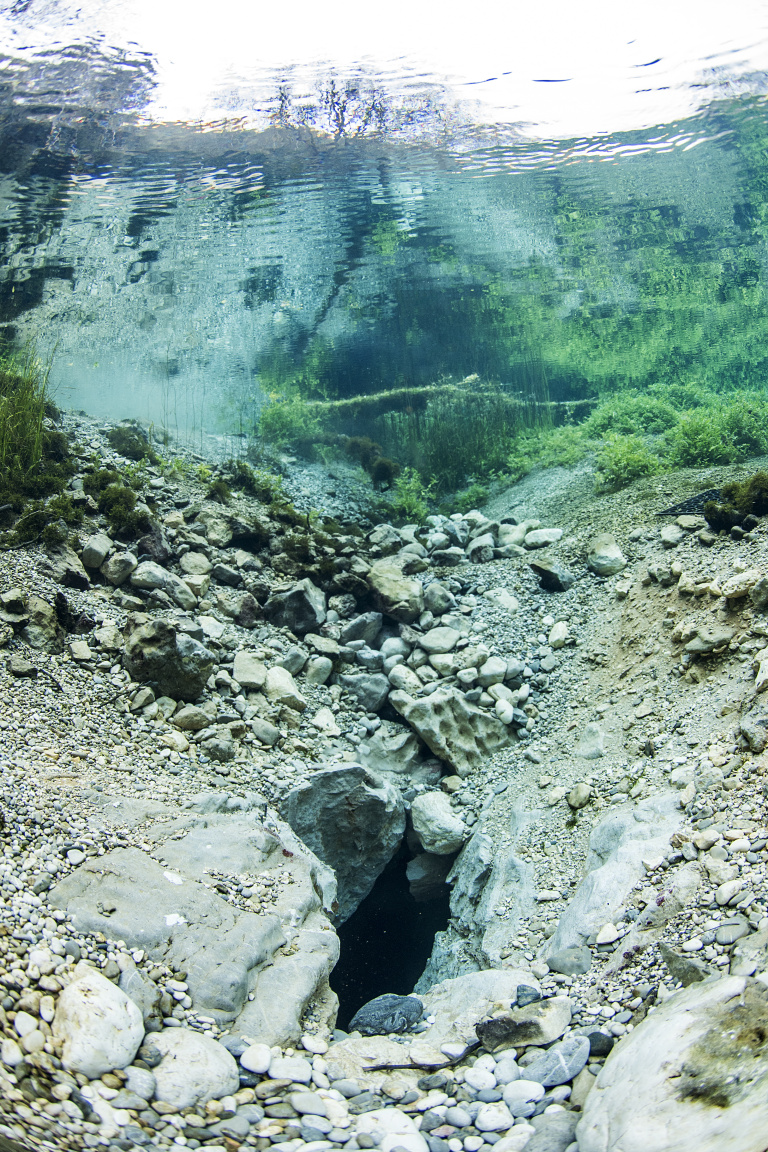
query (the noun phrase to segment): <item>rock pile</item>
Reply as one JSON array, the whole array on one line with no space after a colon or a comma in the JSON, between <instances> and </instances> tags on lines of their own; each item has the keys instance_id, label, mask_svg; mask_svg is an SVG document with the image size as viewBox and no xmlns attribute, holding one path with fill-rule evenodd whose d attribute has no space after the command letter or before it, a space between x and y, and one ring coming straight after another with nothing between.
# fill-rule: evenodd
<instances>
[{"instance_id":1,"label":"rock pile","mask_svg":"<svg viewBox=\"0 0 768 1152\"><path fill-rule=\"evenodd\" d=\"M154 528L136 543L114 540L96 514L77 551L7 553L1 560L0 625L9 656L1 682L0 804L4 853L0 863L0 1137L30 1148L171 1147L322 1152L336 1148L453 1152L705 1148L758 1152L766 1127L765 989L768 984L768 826L765 809L765 539L762 529L715 539L690 515L667 531L637 511L571 509L566 530L545 528L524 509L431 518L425 528L311 520L287 506L237 498L230 509L206 500L194 481L170 482L156 470L147 495ZM403 843L413 895L451 886L451 917L412 996L385 994L358 1010L347 1033L335 1030L336 925L352 914ZM111 463L99 429L81 420L84 434Z\"/></svg>"}]
</instances>

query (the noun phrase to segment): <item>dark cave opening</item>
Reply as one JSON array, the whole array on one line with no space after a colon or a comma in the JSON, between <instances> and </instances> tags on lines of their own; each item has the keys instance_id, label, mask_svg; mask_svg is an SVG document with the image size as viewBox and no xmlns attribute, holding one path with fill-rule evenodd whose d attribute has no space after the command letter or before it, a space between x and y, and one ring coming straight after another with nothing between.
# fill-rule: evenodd
<instances>
[{"instance_id":1,"label":"dark cave opening","mask_svg":"<svg viewBox=\"0 0 768 1152\"><path fill-rule=\"evenodd\" d=\"M434 899L417 901L411 893L406 870L411 857L404 844L378 878L372 890L349 919L337 929L341 947L340 958L330 977L330 985L339 998L338 1028L346 1030L355 1012L364 1004L382 993L410 994L422 973L431 953L436 932L444 930L448 924L450 887L446 884Z\"/></svg>"}]
</instances>

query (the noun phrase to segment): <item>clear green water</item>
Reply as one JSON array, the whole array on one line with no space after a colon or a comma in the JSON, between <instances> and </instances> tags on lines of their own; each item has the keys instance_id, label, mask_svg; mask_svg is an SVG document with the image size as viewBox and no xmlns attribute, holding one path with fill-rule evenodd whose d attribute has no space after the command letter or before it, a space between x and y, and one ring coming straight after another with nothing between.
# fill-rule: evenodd
<instances>
[{"instance_id":1,"label":"clear green water","mask_svg":"<svg viewBox=\"0 0 768 1152\"><path fill-rule=\"evenodd\" d=\"M764 389L768 364L768 115L758 81L743 95L720 94L687 119L633 132L542 142L504 133L435 134L440 111L422 101L419 131L399 120L363 116L365 100L352 100L341 128L327 110L306 127L294 106L272 116L268 130L152 124L131 117L141 85L132 72L108 106L88 69L69 84L70 107L49 103L21 72L0 91L0 327L7 340L30 340L53 361L52 380L61 403L103 416L138 418L176 434L252 433L269 393L331 399L476 377L522 396L571 400L662 384L691 390Z\"/></svg>"}]
</instances>

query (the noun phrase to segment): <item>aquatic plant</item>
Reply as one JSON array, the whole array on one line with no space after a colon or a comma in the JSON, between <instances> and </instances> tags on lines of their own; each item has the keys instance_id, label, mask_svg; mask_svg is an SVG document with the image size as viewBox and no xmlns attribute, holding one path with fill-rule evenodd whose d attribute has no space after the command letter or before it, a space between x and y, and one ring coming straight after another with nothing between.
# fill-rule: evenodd
<instances>
[{"instance_id":1,"label":"aquatic plant","mask_svg":"<svg viewBox=\"0 0 768 1152\"><path fill-rule=\"evenodd\" d=\"M154 465L158 465L162 462L159 456L152 446L149 437L137 422L131 421L113 427L107 433L107 440L114 451L130 460L137 461L146 461Z\"/></svg>"},{"instance_id":2,"label":"aquatic plant","mask_svg":"<svg viewBox=\"0 0 768 1152\"><path fill-rule=\"evenodd\" d=\"M99 509L107 518L111 533L117 537L129 539L149 530L151 521L147 513L137 506L138 498L133 490L118 483L110 483L100 492L97 501Z\"/></svg>"},{"instance_id":3,"label":"aquatic plant","mask_svg":"<svg viewBox=\"0 0 768 1152\"><path fill-rule=\"evenodd\" d=\"M600 492L615 492L627 486L636 479L653 474L661 470L662 466L657 455L652 452L640 436L630 435L610 434L596 455L596 489Z\"/></svg>"},{"instance_id":4,"label":"aquatic plant","mask_svg":"<svg viewBox=\"0 0 768 1152\"><path fill-rule=\"evenodd\" d=\"M384 503L383 508L392 518L403 522L420 524L424 522L430 511L430 502L434 496L436 485L434 480L425 484L417 470L406 466L395 480L392 493Z\"/></svg>"},{"instance_id":5,"label":"aquatic plant","mask_svg":"<svg viewBox=\"0 0 768 1152\"><path fill-rule=\"evenodd\" d=\"M483 506L490 498L490 488L476 482L443 503L441 510L449 514L453 512L464 513Z\"/></svg>"},{"instance_id":6,"label":"aquatic plant","mask_svg":"<svg viewBox=\"0 0 768 1152\"><path fill-rule=\"evenodd\" d=\"M218 477L210 486L206 494L207 499L213 500L224 505L229 504L231 499L231 489L224 479Z\"/></svg>"},{"instance_id":7,"label":"aquatic plant","mask_svg":"<svg viewBox=\"0 0 768 1152\"><path fill-rule=\"evenodd\" d=\"M707 501L704 506L704 515L711 527L716 531L727 531L736 526L748 526L747 517L758 517L768 514L768 472L760 470L744 481L735 481L724 484L721 489L722 501ZM756 520L752 520L752 525L756 524Z\"/></svg>"},{"instance_id":8,"label":"aquatic plant","mask_svg":"<svg viewBox=\"0 0 768 1152\"><path fill-rule=\"evenodd\" d=\"M272 394L267 405L262 408L259 419L259 434L268 442L280 449L289 449L304 453L311 452L311 447L322 435L324 430L317 413L310 404L298 397L288 398Z\"/></svg>"}]
</instances>

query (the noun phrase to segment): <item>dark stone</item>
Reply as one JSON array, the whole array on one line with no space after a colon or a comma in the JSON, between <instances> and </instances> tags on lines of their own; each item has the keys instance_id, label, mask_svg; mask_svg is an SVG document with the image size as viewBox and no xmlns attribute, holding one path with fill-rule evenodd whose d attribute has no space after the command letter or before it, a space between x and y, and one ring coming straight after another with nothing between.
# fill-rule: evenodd
<instances>
[{"instance_id":1,"label":"dark stone","mask_svg":"<svg viewBox=\"0 0 768 1152\"><path fill-rule=\"evenodd\" d=\"M443 1072L435 1072L424 1076L419 1079L417 1083L418 1088L426 1092L443 1089L448 1082L448 1079Z\"/></svg>"},{"instance_id":2,"label":"dark stone","mask_svg":"<svg viewBox=\"0 0 768 1152\"><path fill-rule=\"evenodd\" d=\"M138 557L140 561L151 560L163 566L167 564L172 555L172 548L165 532L158 523L153 523L150 531L137 541Z\"/></svg>"},{"instance_id":3,"label":"dark stone","mask_svg":"<svg viewBox=\"0 0 768 1152\"><path fill-rule=\"evenodd\" d=\"M235 616L233 617L234 623L243 628L248 629L254 628L262 615L261 607L256 599L250 592L246 592L241 596Z\"/></svg>"},{"instance_id":4,"label":"dark stone","mask_svg":"<svg viewBox=\"0 0 768 1152\"><path fill-rule=\"evenodd\" d=\"M213 653L186 633L178 631L170 620L160 618L136 625L130 632L126 643L124 663L131 676L140 683L149 684L160 695L166 695L176 700L192 701L200 696L212 671L214 660Z\"/></svg>"},{"instance_id":5,"label":"dark stone","mask_svg":"<svg viewBox=\"0 0 768 1152\"><path fill-rule=\"evenodd\" d=\"M587 947L571 946L547 957L547 963L551 971L570 976L584 974L589 971L592 965L592 955Z\"/></svg>"},{"instance_id":6,"label":"dark stone","mask_svg":"<svg viewBox=\"0 0 768 1152\"><path fill-rule=\"evenodd\" d=\"M18 678L36 678L38 674L38 669L27 659L19 654L13 653L9 657L7 664L10 674Z\"/></svg>"},{"instance_id":7,"label":"dark stone","mask_svg":"<svg viewBox=\"0 0 768 1152\"><path fill-rule=\"evenodd\" d=\"M219 582L233 587L237 587L241 583L242 579L241 573L236 569L221 563L217 563L213 568L212 573L213 577Z\"/></svg>"},{"instance_id":8,"label":"dark stone","mask_svg":"<svg viewBox=\"0 0 768 1152\"><path fill-rule=\"evenodd\" d=\"M405 1032L422 1018L423 1008L421 1001L415 997L390 994L384 994L362 1006L351 1020L349 1027L350 1032L355 1030L364 1035L382 1035Z\"/></svg>"},{"instance_id":9,"label":"dark stone","mask_svg":"<svg viewBox=\"0 0 768 1152\"><path fill-rule=\"evenodd\" d=\"M384 1102L381 1097L376 1095L370 1091L366 1091L348 1100L348 1110L353 1115L360 1115L365 1113L382 1107Z\"/></svg>"},{"instance_id":10,"label":"dark stone","mask_svg":"<svg viewBox=\"0 0 768 1152\"><path fill-rule=\"evenodd\" d=\"M517 1007L523 1007L531 1003L541 1000L541 993L532 987L524 985L519 985L517 989L516 1000Z\"/></svg>"},{"instance_id":11,"label":"dark stone","mask_svg":"<svg viewBox=\"0 0 768 1152\"><path fill-rule=\"evenodd\" d=\"M587 1034L587 1039L589 1040L591 1057L607 1057L610 1053L615 1043L614 1038L596 1029Z\"/></svg>"},{"instance_id":12,"label":"dark stone","mask_svg":"<svg viewBox=\"0 0 768 1152\"><path fill-rule=\"evenodd\" d=\"M421 1133L427 1133L440 1126L443 1122L442 1117L434 1111L430 1110L423 1113L420 1128Z\"/></svg>"},{"instance_id":13,"label":"dark stone","mask_svg":"<svg viewBox=\"0 0 768 1152\"><path fill-rule=\"evenodd\" d=\"M272 593L264 606L264 614L276 627L284 627L299 635L308 632L318 633L326 618L325 594L308 579L304 579L286 590Z\"/></svg>"},{"instance_id":14,"label":"dark stone","mask_svg":"<svg viewBox=\"0 0 768 1152\"><path fill-rule=\"evenodd\" d=\"M539 579L542 590L554 592L564 592L570 589L576 579L575 575L563 566L555 561L537 559L528 563Z\"/></svg>"},{"instance_id":15,"label":"dark stone","mask_svg":"<svg viewBox=\"0 0 768 1152\"><path fill-rule=\"evenodd\" d=\"M358 616L351 620L342 627L340 637L340 643L344 645L351 641L361 639L369 645L373 642L381 629L383 617L381 613L371 611Z\"/></svg>"},{"instance_id":16,"label":"dark stone","mask_svg":"<svg viewBox=\"0 0 768 1152\"><path fill-rule=\"evenodd\" d=\"M138 1052L139 1057L146 1065L150 1069L158 1066L162 1059L162 1055L158 1049L151 1043L147 1044L142 1044Z\"/></svg>"},{"instance_id":17,"label":"dark stone","mask_svg":"<svg viewBox=\"0 0 768 1152\"><path fill-rule=\"evenodd\" d=\"M233 1035L228 1035L221 1037L220 1042L236 1059L250 1046L248 1042L244 1041L241 1037Z\"/></svg>"}]
</instances>

